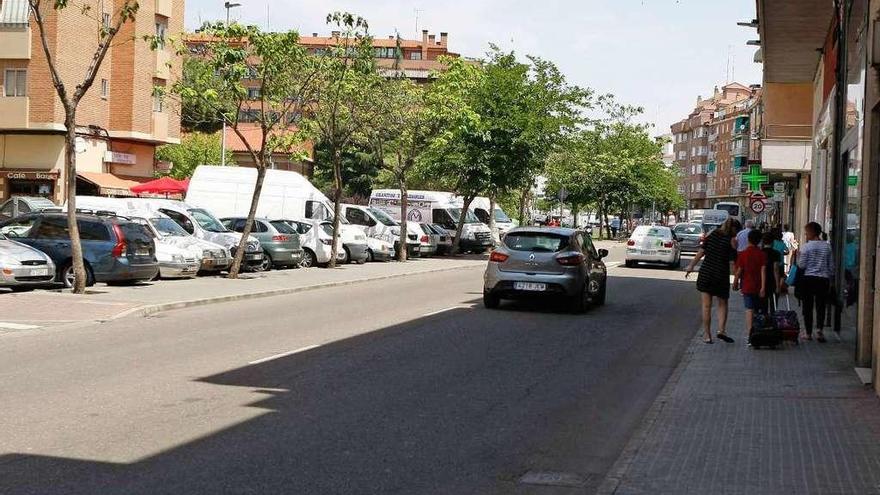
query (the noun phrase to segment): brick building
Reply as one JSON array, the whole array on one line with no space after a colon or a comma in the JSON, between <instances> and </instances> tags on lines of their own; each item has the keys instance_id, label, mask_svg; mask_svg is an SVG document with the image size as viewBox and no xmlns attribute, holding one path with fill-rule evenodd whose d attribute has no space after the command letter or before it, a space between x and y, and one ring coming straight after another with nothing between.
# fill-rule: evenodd
<instances>
[{"instance_id":1,"label":"brick building","mask_svg":"<svg viewBox=\"0 0 880 495\"><path fill-rule=\"evenodd\" d=\"M152 51L143 36L183 31L184 0L155 0L141 3L135 20L124 24L107 55L91 88L78 106L77 187L87 194L127 194L127 187L151 179L156 168L154 153L157 145L179 142L179 117L166 102L154 97L154 86L170 85L179 74L180 66L170 47ZM0 139L0 201L12 195L41 195L60 203L64 201L64 111L53 86L37 26L31 18L27 0L1 0L0 5ZM49 47L68 88L80 83L96 47L100 25L115 22L113 1L86 0L59 12L50 9L45 18ZM83 6L90 8L84 15Z\"/></svg>"}]
</instances>

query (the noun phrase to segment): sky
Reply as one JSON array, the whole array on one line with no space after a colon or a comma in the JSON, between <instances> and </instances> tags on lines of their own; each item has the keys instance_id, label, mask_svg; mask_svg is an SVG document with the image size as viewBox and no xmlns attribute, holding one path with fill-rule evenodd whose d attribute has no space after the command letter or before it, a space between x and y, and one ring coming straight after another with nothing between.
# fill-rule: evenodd
<instances>
[{"instance_id":1,"label":"sky","mask_svg":"<svg viewBox=\"0 0 880 495\"><path fill-rule=\"evenodd\" d=\"M753 62L755 47L745 45L746 41L757 38L756 29L737 26L735 22L755 19L755 0L340 0L235 0L243 6L231 10L231 19L275 30L295 29L304 34L329 34L330 28L324 21L330 11L347 11L367 18L372 36L383 37L399 32L403 37L421 39L420 30L427 29L433 34L449 32L449 50L470 57L480 58L492 43L522 55L534 55L556 62L571 83L591 88L598 93L613 93L621 103L643 106L644 120L656 125L655 134L668 133L671 124L687 116L694 107L697 97L711 95L714 86L736 81L747 85L761 82L761 66ZM188 0L186 4L186 26L190 31L206 21L226 18L222 0Z\"/></svg>"}]
</instances>

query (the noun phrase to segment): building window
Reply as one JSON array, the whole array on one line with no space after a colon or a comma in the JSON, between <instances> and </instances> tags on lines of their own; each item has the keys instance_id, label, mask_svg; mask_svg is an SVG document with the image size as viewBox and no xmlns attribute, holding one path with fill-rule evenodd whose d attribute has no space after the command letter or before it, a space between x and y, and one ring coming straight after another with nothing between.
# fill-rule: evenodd
<instances>
[{"instance_id":1,"label":"building window","mask_svg":"<svg viewBox=\"0 0 880 495\"><path fill-rule=\"evenodd\" d=\"M109 81L106 79L101 79L101 96L103 99L107 99L109 95Z\"/></svg>"},{"instance_id":2,"label":"building window","mask_svg":"<svg viewBox=\"0 0 880 495\"><path fill-rule=\"evenodd\" d=\"M153 94L153 112L161 113L164 109L164 99L162 95L158 94Z\"/></svg>"},{"instance_id":3,"label":"building window","mask_svg":"<svg viewBox=\"0 0 880 495\"><path fill-rule=\"evenodd\" d=\"M109 30L111 27L111 15L108 13L103 13L102 16L102 25L105 30Z\"/></svg>"},{"instance_id":4,"label":"building window","mask_svg":"<svg viewBox=\"0 0 880 495\"><path fill-rule=\"evenodd\" d=\"M420 52L411 52L410 55L410 60L422 60L422 53Z\"/></svg>"},{"instance_id":5,"label":"building window","mask_svg":"<svg viewBox=\"0 0 880 495\"><path fill-rule=\"evenodd\" d=\"M247 89L248 93L248 99L251 100L259 100L261 96L261 89L252 87Z\"/></svg>"},{"instance_id":6,"label":"building window","mask_svg":"<svg viewBox=\"0 0 880 495\"><path fill-rule=\"evenodd\" d=\"M392 59L397 58L397 51L396 47L375 47L374 50L374 56L377 58L381 58Z\"/></svg>"},{"instance_id":7,"label":"building window","mask_svg":"<svg viewBox=\"0 0 880 495\"><path fill-rule=\"evenodd\" d=\"M157 47L159 49L164 49L165 47L167 27L167 21L161 20L163 21L157 20L155 23L155 32Z\"/></svg>"},{"instance_id":8,"label":"building window","mask_svg":"<svg viewBox=\"0 0 880 495\"><path fill-rule=\"evenodd\" d=\"M5 74L4 85L5 89L4 93L6 97L22 97L27 95L26 90L26 85L27 73L26 69L6 69Z\"/></svg>"}]
</instances>

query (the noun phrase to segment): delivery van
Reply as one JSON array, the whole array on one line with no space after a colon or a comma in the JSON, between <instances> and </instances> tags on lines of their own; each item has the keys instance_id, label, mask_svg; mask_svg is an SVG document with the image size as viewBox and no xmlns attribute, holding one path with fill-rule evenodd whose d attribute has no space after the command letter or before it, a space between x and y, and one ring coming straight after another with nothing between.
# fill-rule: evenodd
<instances>
[{"instance_id":1,"label":"delivery van","mask_svg":"<svg viewBox=\"0 0 880 495\"><path fill-rule=\"evenodd\" d=\"M221 217L246 216L249 212L258 170L248 167L224 167L203 165L196 168L190 182L186 197L187 202L206 209ZM304 177L296 172L277 170L267 170L257 207L256 216L271 219L289 219L333 220L333 203ZM366 261L368 255L366 237L360 228L347 225L343 215L340 219L340 234L345 250L344 260L359 263Z\"/></svg>"},{"instance_id":2,"label":"delivery van","mask_svg":"<svg viewBox=\"0 0 880 495\"><path fill-rule=\"evenodd\" d=\"M408 198L407 221L417 223L434 223L440 225L454 235L462 211L463 201L453 193L437 191L408 191ZM493 236L487 225L481 223L471 210L465 213L465 222L461 231L462 238L459 243L461 250L482 253L493 247ZM371 191L370 206L384 212L394 219L400 222L400 206L401 196L399 190L391 189L379 189Z\"/></svg>"},{"instance_id":3,"label":"delivery van","mask_svg":"<svg viewBox=\"0 0 880 495\"><path fill-rule=\"evenodd\" d=\"M383 211L373 207L349 204L343 204L341 207L342 215L350 224L362 227L367 237L378 239L392 243L397 251L401 225L390 216ZM420 243L419 238L421 234L416 228L414 223L410 222L407 225L407 253L410 257L420 254Z\"/></svg>"},{"instance_id":4,"label":"delivery van","mask_svg":"<svg viewBox=\"0 0 880 495\"><path fill-rule=\"evenodd\" d=\"M498 240L518 223L511 219L503 209L496 203L494 208L495 230L494 234ZM472 202L470 208L481 222L487 225L490 225L490 199L486 197L481 197L477 196Z\"/></svg>"},{"instance_id":5,"label":"delivery van","mask_svg":"<svg viewBox=\"0 0 880 495\"><path fill-rule=\"evenodd\" d=\"M719 202L714 205L714 210L724 211L728 213L728 216L736 219L742 221L741 212L741 208L739 204L735 202Z\"/></svg>"}]
</instances>

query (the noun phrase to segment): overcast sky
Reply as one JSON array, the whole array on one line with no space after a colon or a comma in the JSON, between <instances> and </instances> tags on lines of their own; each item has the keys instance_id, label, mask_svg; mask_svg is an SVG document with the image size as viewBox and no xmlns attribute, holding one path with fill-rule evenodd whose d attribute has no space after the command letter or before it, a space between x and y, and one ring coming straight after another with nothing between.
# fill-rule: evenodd
<instances>
[{"instance_id":1,"label":"overcast sky","mask_svg":"<svg viewBox=\"0 0 880 495\"><path fill-rule=\"evenodd\" d=\"M532 54L554 61L574 84L591 87L598 92L615 94L622 102L644 106L647 121L657 124L657 134L668 132L670 124L686 116L692 109L698 95L708 96L715 85L722 85L728 81L728 59L732 68L732 79L747 85L761 82L761 65L753 63L755 47L747 47L744 42L757 37L756 30L737 26L736 22L755 18L755 0L387 0L234 0L244 5L232 10L231 18L276 30L295 29L305 34L330 32L324 21L329 10L345 10L367 18L373 36L382 37L399 32L406 37L417 37L416 18L418 14L418 30L427 29L433 34L449 32L449 49L473 58L483 56L490 42L523 54ZM222 0L188 0L186 6L187 29L195 29L202 21L222 19L225 15Z\"/></svg>"}]
</instances>

